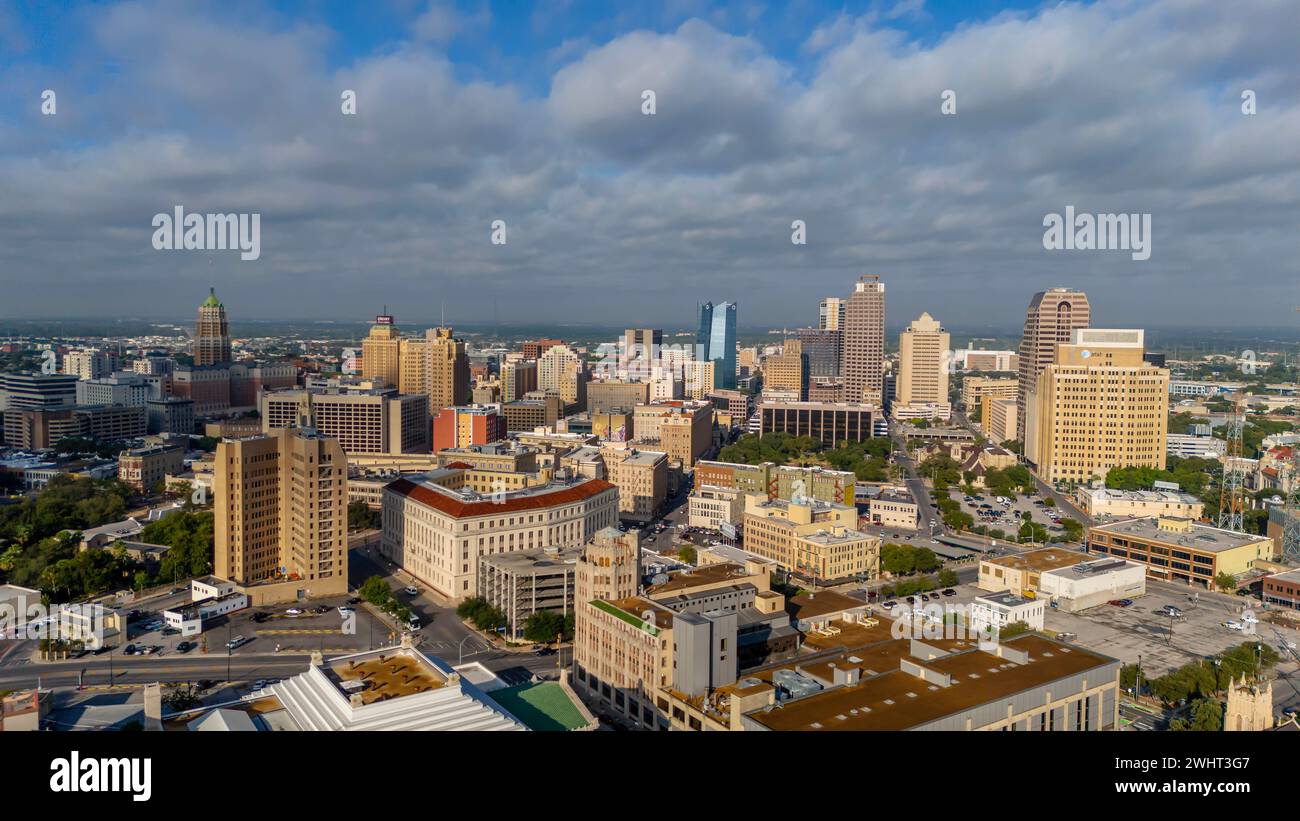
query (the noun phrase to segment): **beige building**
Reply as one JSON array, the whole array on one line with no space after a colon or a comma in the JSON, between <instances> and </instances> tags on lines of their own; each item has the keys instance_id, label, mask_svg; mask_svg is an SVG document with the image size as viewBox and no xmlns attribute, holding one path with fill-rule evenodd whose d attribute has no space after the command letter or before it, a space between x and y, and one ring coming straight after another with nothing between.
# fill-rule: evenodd
<instances>
[{"instance_id":1,"label":"beige building","mask_svg":"<svg viewBox=\"0 0 1300 821\"><path fill-rule=\"evenodd\" d=\"M1018 405L1015 397L1001 397L985 394L982 400L980 426L990 441L1000 444L1004 442L1015 440L1018 434L1017 419Z\"/></svg>"},{"instance_id":2,"label":"beige building","mask_svg":"<svg viewBox=\"0 0 1300 821\"><path fill-rule=\"evenodd\" d=\"M1092 552L1126 559L1147 566L1147 577L1210 586L1219 573L1237 576L1257 567L1257 562L1275 559L1274 541L1266 536L1239 533L1195 522L1190 519L1170 516L1141 517L1092 526L1088 533L1089 548Z\"/></svg>"},{"instance_id":3,"label":"beige building","mask_svg":"<svg viewBox=\"0 0 1300 821\"><path fill-rule=\"evenodd\" d=\"M601 448L601 453L606 470L608 480L619 488L619 514L621 519L643 523L653 520L662 508L667 497L668 475L668 456L660 451L639 450L621 443L610 443Z\"/></svg>"},{"instance_id":4,"label":"beige building","mask_svg":"<svg viewBox=\"0 0 1300 821\"><path fill-rule=\"evenodd\" d=\"M745 500L745 491L736 487L725 487L713 485L697 485L688 498L688 518L687 523L689 527L718 531L724 522L738 527L743 523Z\"/></svg>"},{"instance_id":5,"label":"beige building","mask_svg":"<svg viewBox=\"0 0 1300 821\"><path fill-rule=\"evenodd\" d=\"M1043 573L1075 566L1089 559L1088 555L1076 551L1052 547L981 560L977 584L980 590L992 592L1009 591L1017 596L1032 598L1037 596L1041 577Z\"/></svg>"},{"instance_id":6,"label":"beige building","mask_svg":"<svg viewBox=\"0 0 1300 821\"><path fill-rule=\"evenodd\" d=\"M1165 469L1169 371L1144 362L1143 331L1077 328L1070 342L1057 345L1055 361L1043 369L1025 400L1031 415L1024 425L1026 458L1043 481L1081 483L1104 477L1111 468L1135 466Z\"/></svg>"},{"instance_id":7,"label":"beige building","mask_svg":"<svg viewBox=\"0 0 1300 821\"><path fill-rule=\"evenodd\" d=\"M431 447L427 396L399 394L385 391L317 392L299 389L262 393L260 411L263 433L290 427L313 428L329 438L337 440L347 453L428 453Z\"/></svg>"},{"instance_id":8,"label":"beige building","mask_svg":"<svg viewBox=\"0 0 1300 821\"><path fill-rule=\"evenodd\" d=\"M1081 486L1075 490L1075 498L1081 509L1091 518L1121 518L1163 516L1172 516L1196 520L1202 518L1204 505L1196 496L1184 492L1162 490L1142 491L1131 491Z\"/></svg>"},{"instance_id":9,"label":"beige building","mask_svg":"<svg viewBox=\"0 0 1300 821\"><path fill-rule=\"evenodd\" d=\"M214 484L214 574L245 587L255 603L339 594L347 592L347 460L337 441L298 431L280 430L268 435L221 441L216 450ZM267 590L254 589L267 584Z\"/></svg>"},{"instance_id":10,"label":"beige building","mask_svg":"<svg viewBox=\"0 0 1300 821\"><path fill-rule=\"evenodd\" d=\"M689 469L711 447L713 438L713 406L706 402L667 401L648 405L638 406L635 410L633 427L636 441L640 443L655 443L670 459Z\"/></svg>"},{"instance_id":11,"label":"beige building","mask_svg":"<svg viewBox=\"0 0 1300 821\"><path fill-rule=\"evenodd\" d=\"M123 451L119 454L118 463L119 467L118 478L143 493L151 493L156 485L163 483L168 474L180 472L184 464L184 448L177 444L159 444L146 447Z\"/></svg>"},{"instance_id":12,"label":"beige building","mask_svg":"<svg viewBox=\"0 0 1300 821\"><path fill-rule=\"evenodd\" d=\"M844 401L851 403L867 402L879 404L883 402L885 300L885 286L877 275L863 275L855 285L855 289L846 302L844 313L842 366L844 379Z\"/></svg>"},{"instance_id":13,"label":"beige building","mask_svg":"<svg viewBox=\"0 0 1300 821\"><path fill-rule=\"evenodd\" d=\"M385 385L396 387L401 383L400 350L401 345L398 329L393 323L393 317L389 315L377 315L367 337L362 342L363 357L361 374L363 378L373 379Z\"/></svg>"},{"instance_id":14,"label":"beige building","mask_svg":"<svg viewBox=\"0 0 1300 821\"><path fill-rule=\"evenodd\" d=\"M781 354L767 357L764 364L763 383L764 394L773 391L786 392L793 401L800 401L806 398L808 382L808 361L802 350L802 343L797 339L786 339Z\"/></svg>"},{"instance_id":15,"label":"beige building","mask_svg":"<svg viewBox=\"0 0 1300 821\"><path fill-rule=\"evenodd\" d=\"M948 364L946 357L950 351L950 335L928 313L924 313L900 334L900 350L896 402L903 405L948 404Z\"/></svg>"},{"instance_id":16,"label":"beige building","mask_svg":"<svg viewBox=\"0 0 1300 821\"><path fill-rule=\"evenodd\" d=\"M1019 351L1018 365L1017 417L1020 435L1012 438L1024 441L1028 409L1027 395L1035 389L1039 374L1055 360L1057 344L1070 342L1074 331L1090 325L1090 307L1086 296L1083 292L1065 288L1054 288L1034 295L1028 308Z\"/></svg>"},{"instance_id":17,"label":"beige building","mask_svg":"<svg viewBox=\"0 0 1300 821\"><path fill-rule=\"evenodd\" d=\"M828 297L821 300L819 304L819 330L841 330L844 324L846 300L839 297Z\"/></svg>"},{"instance_id":18,"label":"beige building","mask_svg":"<svg viewBox=\"0 0 1300 821\"><path fill-rule=\"evenodd\" d=\"M762 494L750 494L746 496L744 520L744 546L747 551L770 560L804 578L822 581L842 579L863 574L870 580L879 576L880 538L857 530L858 518L856 507L810 499L800 502L768 498Z\"/></svg>"},{"instance_id":19,"label":"beige building","mask_svg":"<svg viewBox=\"0 0 1300 821\"><path fill-rule=\"evenodd\" d=\"M615 410L630 411L637 406L648 403L650 398L650 383L607 380L588 383L587 389L587 410L593 415L611 412Z\"/></svg>"},{"instance_id":20,"label":"beige building","mask_svg":"<svg viewBox=\"0 0 1300 821\"><path fill-rule=\"evenodd\" d=\"M556 546L582 545L600 529L618 523L618 487L608 482L596 479L545 485L483 498L480 494L442 486L430 480L399 479L385 488L383 499L383 537L381 552L401 568L442 595L457 601L477 595L477 572L481 556Z\"/></svg>"},{"instance_id":21,"label":"beige building","mask_svg":"<svg viewBox=\"0 0 1300 821\"><path fill-rule=\"evenodd\" d=\"M545 392L553 392L560 397L569 408L585 409L587 399L586 394L589 374L579 355L568 346L558 345L550 348L538 358L538 390Z\"/></svg>"},{"instance_id":22,"label":"beige building","mask_svg":"<svg viewBox=\"0 0 1300 821\"><path fill-rule=\"evenodd\" d=\"M455 338L451 327L441 327L426 330L424 339L404 339L400 341L399 369L400 373L399 389L402 394L423 394L429 396L429 414L434 415L443 408L464 405L469 401L470 381L468 356L464 342Z\"/></svg>"},{"instance_id":23,"label":"beige building","mask_svg":"<svg viewBox=\"0 0 1300 821\"><path fill-rule=\"evenodd\" d=\"M714 392L715 374L715 362L710 360L689 360L684 362L682 366L683 376L683 393L688 399L697 400L705 399L710 393Z\"/></svg>"},{"instance_id":24,"label":"beige building","mask_svg":"<svg viewBox=\"0 0 1300 821\"><path fill-rule=\"evenodd\" d=\"M500 378L502 389L502 401L508 403L521 399L527 394L537 389L537 362L533 360L508 360L502 364Z\"/></svg>"},{"instance_id":25,"label":"beige building","mask_svg":"<svg viewBox=\"0 0 1300 821\"><path fill-rule=\"evenodd\" d=\"M192 355L195 366L201 366L232 362L232 352L226 310L221 302L216 298L214 289L210 289L209 297L199 307L194 340L192 347Z\"/></svg>"},{"instance_id":26,"label":"beige building","mask_svg":"<svg viewBox=\"0 0 1300 821\"><path fill-rule=\"evenodd\" d=\"M997 398L1008 398L1015 399L1018 388L1018 381L1013 378L999 378L975 376L967 376L962 379L961 396L961 401L965 410L969 412L982 407L983 397L990 396Z\"/></svg>"},{"instance_id":27,"label":"beige building","mask_svg":"<svg viewBox=\"0 0 1300 821\"><path fill-rule=\"evenodd\" d=\"M596 532L586 545L575 567L575 581L576 601L580 604L597 599L614 600L634 595L639 587L641 574L639 531L620 532L613 527L605 527Z\"/></svg>"}]
</instances>

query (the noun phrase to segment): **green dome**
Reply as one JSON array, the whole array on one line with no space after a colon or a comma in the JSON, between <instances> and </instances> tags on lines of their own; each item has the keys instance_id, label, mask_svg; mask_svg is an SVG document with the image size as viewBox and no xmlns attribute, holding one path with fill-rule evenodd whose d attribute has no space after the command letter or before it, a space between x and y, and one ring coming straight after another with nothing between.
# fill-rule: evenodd
<instances>
[{"instance_id":1,"label":"green dome","mask_svg":"<svg viewBox=\"0 0 1300 821\"><path fill-rule=\"evenodd\" d=\"M215 297L215 288L210 288L210 293L206 300L199 306L205 308L223 307L222 303Z\"/></svg>"}]
</instances>

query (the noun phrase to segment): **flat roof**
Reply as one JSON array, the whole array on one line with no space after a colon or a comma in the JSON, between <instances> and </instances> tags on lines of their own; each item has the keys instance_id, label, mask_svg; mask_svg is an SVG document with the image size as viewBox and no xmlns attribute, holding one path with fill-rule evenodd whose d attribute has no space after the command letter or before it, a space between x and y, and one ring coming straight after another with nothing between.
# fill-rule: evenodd
<instances>
[{"instance_id":1,"label":"flat roof","mask_svg":"<svg viewBox=\"0 0 1300 821\"><path fill-rule=\"evenodd\" d=\"M1234 532L1191 521L1188 532L1162 530L1159 526L1159 517L1144 517L1093 526L1089 532L1101 532L1111 535L1132 536L1151 541L1188 547L1208 552L1220 552L1271 540L1268 536L1259 536Z\"/></svg>"},{"instance_id":2,"label":"flat roof","mask_svg":"<svg viewBox=\"0 0 1300 821\"><path fill-rule=\"evenodd\" d=\"M1086 554L1061 548L1042 548L1040 549L982 560L989 563L1020 570L1037 571L1049 571L1071 566L1089 559Z\"/></svg>"},{"instance_id":3,"label":"flat roof","mask_svg":"<svg viewBox=\"0 0 1300 821\"><path fill-rule=\"evenodd\" d=\"M482 561L499 569L511 572L546 573L571 572L584 550L580 547L567 547L552 551L542 548L483 556Z\"/></svg>"},{"instance_id":4,"label":"flat roof","mask_svg":"<svg viewBox=\"0 0 1300 821\"><path fill-rule=\"evenodd\" d=\"M418 693L443 687L447 682L442 672L415 653L389 650L329 660L322 670L346 698L359 693L364 704Z\"/></svg>"},{"instance_id":5,"label":"flat roof","mask_svg":"<svg viewBox=\"0 0 1300 821\"><path fill-rule=\"evenodd\" d=\"M555 682L541 682L525 684L494 691L489 696L508 712L534 731L566 731L580 729L588 725L588 721L561 685Z\"/></svg>"},{"instance_id":6,"label":"flat roof","mask_svg":"<svg viewBox=\"0 0 1300 821\"><path fill-rule=\"evenodd\" d=\"M1110 658L1029 633L1005 641L1006 645L1028 654L1028 661L1022 665L969 646L928 661L900 653L916 665L952 676L950 687L936 685L896 668L861 680L858 684L823 689L811 695L782 702L780 706L747 713L747 717L768 729L785 731L808 730L907 730L1090 670L1119 662ZM867 649L847 653L863 660L855 666L872 670L893 654L864 655ZM826 672L830 667L807 666L808 673ZM905 650L907 644L898 640L890 642ZM925 642L938 647L939 642Z\"/></svg>"},{"instance_id":7,"label":"flat roof","mask_svg":"<svg viewBox=\"0 0 1300 821\"><path fill-rule=\"evenodd\" d=\"M751 576L742 565L727 562L723 562L672 573L667 581L646 587L646 596L656 596L703 585L731 580L740 581L749 579Z\"/></svg>"},{"instance_id":8,"label":"flat roof","mask_svg":"<svg viewBox=\"0 0 1300 821\"><path fill-rule=\"evenodd\" d=\"M866 608L867 604L863 601L829 590L825 590L814 593L804 592L787 600L786 610L794 620L808 619L852 609Z\"/></svg>"}]
</instances>

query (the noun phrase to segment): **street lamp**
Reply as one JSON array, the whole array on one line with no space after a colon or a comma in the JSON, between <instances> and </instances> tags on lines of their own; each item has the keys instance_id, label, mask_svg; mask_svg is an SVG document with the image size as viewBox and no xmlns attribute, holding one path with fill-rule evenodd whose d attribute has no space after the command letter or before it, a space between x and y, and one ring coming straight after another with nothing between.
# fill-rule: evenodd
<instances>
[{"instance_id":1,"label":"street lamp","mask_svg":"<svg viewBox=\"0 0 1300 821\"><path fill-rule=\"evenodd\" d=\"M467 634L458 644L458 665L463 663L463 644L468 640L473 637L473 634Z\"/></svg>"}]
</instances>

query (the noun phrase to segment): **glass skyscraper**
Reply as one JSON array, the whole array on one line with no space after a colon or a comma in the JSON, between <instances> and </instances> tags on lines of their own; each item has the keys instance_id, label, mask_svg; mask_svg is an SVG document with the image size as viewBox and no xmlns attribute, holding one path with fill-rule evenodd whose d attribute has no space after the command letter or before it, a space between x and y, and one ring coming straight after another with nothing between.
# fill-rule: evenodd
<instances>
[{"instance_id":1,"label":"glass skyscraper","mask_svg":"<svg viewBox=\"0 0 1300 821\"><path fill-rule=\"evenodd\" d=\"M700 309L700 319L697 337L697 350L702 360L714 362L714 389L736 389L736 302L723 302L716 305L707 301Z\"/></svg>"}]
</instances>

